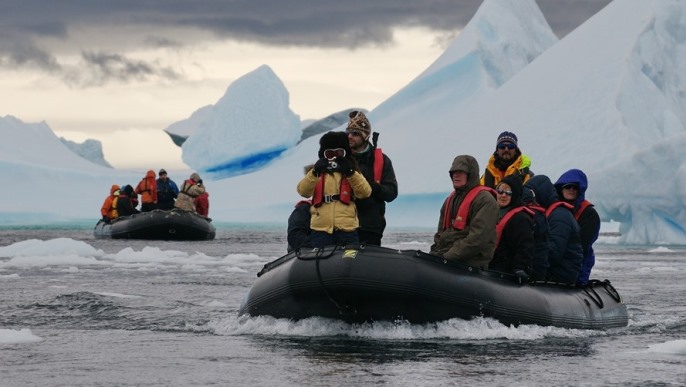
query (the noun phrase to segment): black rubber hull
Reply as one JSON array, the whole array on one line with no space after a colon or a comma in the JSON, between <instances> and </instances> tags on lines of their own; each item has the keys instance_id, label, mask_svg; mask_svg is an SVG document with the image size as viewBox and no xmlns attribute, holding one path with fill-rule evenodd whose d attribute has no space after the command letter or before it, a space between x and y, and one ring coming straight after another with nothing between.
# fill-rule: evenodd
<instances>
[{"instance_id":1,"label":"black rubber hull","mask_svg":"<svg viewBox=\"0 0 686 387\"><path fill-rule=\"evenodd\" d=\"M211 240L215 238L216 230L209 220L193 212L178 210L165 211L161 210L156 210L119 218L111 223L98 222L94 229L94 237L99 238L127 239L170 240L180 240L184 241L199 240Z\"/></svg>"},{"instance_id":2,"label":"black rubber hull","mask_svg":"<svg viewBox=\"0 0 686 387\"><path fill-rule=\"evenodd\" d=\"M593 281L585 288L554 284L520 284L511 276L487 271L475 270L417 251L400 251L373 246L344 248L327 248L317 253L296 254L292 253L266 265L244 299L239 313L253 316L267 315L279 318L300 319L317 316L344 320L349 322L406 320L413 323L437 322L453 318L470 319L477 316L491 317L507 325L531 324L582 329L602 329L627 326L628 312L619 295L608 281Z\"/></svg>"}]
</instances>

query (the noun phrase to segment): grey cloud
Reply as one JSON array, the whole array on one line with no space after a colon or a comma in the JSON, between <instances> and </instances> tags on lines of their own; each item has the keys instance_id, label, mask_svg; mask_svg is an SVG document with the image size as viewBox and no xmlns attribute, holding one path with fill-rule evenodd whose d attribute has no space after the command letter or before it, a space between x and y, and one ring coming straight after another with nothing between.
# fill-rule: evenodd
<instances>
[{"instance_id":1,"label":"grey cloud","mask_svg":"<svg viewBox=\"0 0 686 387\"><path fill-rule=\"evenodd\" d=\"M76 85L106 83L110 80L131 81L154 78L173 79L179 76L175 71L158 63L148 63L125 58L126 52L143 46L178 50L195 44L206 35L187 33L191 30L210 32L218 39L230 39L284 46L353 48L364 46L383 46L393 43L393 28L401 26L421 26L449 36L464 26L474 14L483 0L437 0L409 1L385 0L241 0L227 1L205 0L125 0L94 2L90 0L24 0L20 1L0 0L0 25L4 26L0 34L0 65L4 68L30 66L46 71L61 72ZM610 0L536 0L557 36L562 37L610 2ZM87 36L79 36L81 49L89 51L82 56L91 74L85 83L76 71L62 69L50 47L51 42L59 42L62 47L69 46L71 38L85 30L96 31ZM123 54L95 54L102 39L97 32L100 26L121 28L125 32L130 26L146 35L123 37L118 50Z\"/></svg>"}]
</instances>

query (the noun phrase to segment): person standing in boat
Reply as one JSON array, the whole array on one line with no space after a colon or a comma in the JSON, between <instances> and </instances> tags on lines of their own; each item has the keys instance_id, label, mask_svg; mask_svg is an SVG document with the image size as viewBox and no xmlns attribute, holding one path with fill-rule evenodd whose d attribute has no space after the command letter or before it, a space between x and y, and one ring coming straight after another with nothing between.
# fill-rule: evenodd
<instances>
[{"instance_id":1,"label":"person standing in boat","mask_svg":"<svg viewBox=\"0 0 686 387\"><path fill-rule=\"evenodd\" d=\"M110 189L110 194L106 198L103 203L101 210L102 221L108 223L112 220L118 217L117 205L118 197L120 193L120 186L116 184L113 184Z\"/></svg>"},{"instance_id":2,"label":"person standing in boat","mask_svg":"<svg viewBox=\"0 0 686 387\"><path fill-rule=\"evenodd\" d=\"M528 208L522 200L522 193L523 187L520 177L511 175L504 177L496 187L497 201L500 208L498 222L496 228L497 241L493 259L489 265L489 269L516 275L522 281L528 280L532 267L535 248L534 234L533 211Z\"/></svg>"},{"instance_id":3,"label":"person standing in boat","mask_svg":"<svg viewBox=\"0 0 686 387\"><path fill-rule=\"evenodd\" d=\"M504 131L498 136L495 150L489 159L483 175L481 176L480 183L485 186L493 188L506 176L513 175L518 176L524 184L530 177L534 175L530 170L531 161L527 156L522 153L518 146L518 140L516 135L508 131Z\"/></svg>"},{"instance_id":4,"label":"person standing in boat","mask_svg":"<svg viewBox=\"0 0 686 387\"><path fill-rule=\"evenodd\" d=\"M588 187L588 182L587 177L584 172L578 169L570 169L561 175L554 185L561 200L565 201L573 206L574 216L580 228L580 241L583 252L583 259L581 269L577 280L577 284L584 285L589 281L590 274L595 262L595 256L593 248L593 244L597 239L599 235L601 223L600 218L592 203L585 199L585 193Z\"/></svg>"},{"instance_id":5,"label":"person standing in boat","mask_svg":"<svg viewBox=\"0 0 686 387\"><path fill-rule=\"evenodd\" d=\"M196 208L194 199L206 191L201 183L200 184L201 179L199 175L195 172L191 174L189 179L184 181L181 187L174 207L177 208L188 211L196 212Z\"/></svg>"},{"instance_id":6,"label":"person standing in boat","mask_svg":"<svg viewBox=\"0 0 686 387\"><path fill-rule=\"evenodd\" d=\"M164 169L160 169L158 173L158 179L156 180L157 194L157 208L163 210L170 210L174 208L174 202L178 195L179 189L176 183L168 177L167 171Z\"/></svg>"},{"instance_id":7,"label":"person standing in boat","mask_svg":"<svg viewBox=\"0 0 686 387\"><path fill-rule=\"evenodd\" d=\"M157 190L156 175L153 170L148 170L145 177L140 181L135 190L135 194L141 195L141 212L147 212L156 209L157 203Z\"/></svg>"},{"instance_id":8,"label":"person standing in boat","mask_svg":"<svg viewBox=\"0 0 686 387\"><path fill-rule=\"evenodd\" d=\"M537 175L527 181L524 185L534 192L537 201L546 211L546 216L549 228L549 234L550 248L548 257L549 267L547 271L546 280L556 282L571 284L576 284L583 258L583 253L580 241L579 227L573 215L573 206L565 202L559 200L553 184L546 175Z\"/></svg>"},{"instance_id":9,"label":"person standing in boat","mask_svg":"<svg viewBox=\"0 0 686 387\"><path fill-rule=\"evenodd\" d=\"M134 214L139 213L134 203L131 198L135 195L134 190L132 186L127 184L122 188L119 196L117 202L117 210L119 216L128 216Z\"/></svg>"},{"instance_id":10,"label":"person standing in boat","mask_svg":"<svg viewBox=\"0 0 686 387\"><path fill-rule=\"evenodd\" d=\"M437 231L430 252L446 259L460 262L470 266L486 268L492 259L496 242L496 227L499 209L492 188L481 186L479 180L479 166L475 158L469 155L461 155L455 157L449 171L454 190L446 199L441 208Z\"/></svg>"},{"instance_id":11,"label":"person standing in boat","mask_svg":"<svg viewBox=\"0 0 686 387\"><path fill-rule=\"evenodd\" d=\"M346 131L350 148L362 174L366 178L372 189L372 193L370 197L362 199L356 199L356 203L360 227L358 231L358 235L361 243L380 246L386 224L385 214L387 202L392 202L398 195L398 186L395 173L390 158L377 147L378 133L372 135L370 122L363 112L354 110L349 113L349 121Z\"/></svg>"},{"instance_id":12,"label":"person standing in boat","mask_svg":"<svg viewBox=\"0 0 686 387\"><path fill-rule=\"evenodd\" d=\"M329 245L360 243L357 232L359 225L355 200L370 197L372 189L364 176L360 173L349 146L348 137L345 132L327 132L320 139L319 159L311 170L300 180L297 186L297 191L303 198L312 198L312 205L310 209L311 220L310 224L312 245L319 248Z\"/></svg>"}]
</instances>

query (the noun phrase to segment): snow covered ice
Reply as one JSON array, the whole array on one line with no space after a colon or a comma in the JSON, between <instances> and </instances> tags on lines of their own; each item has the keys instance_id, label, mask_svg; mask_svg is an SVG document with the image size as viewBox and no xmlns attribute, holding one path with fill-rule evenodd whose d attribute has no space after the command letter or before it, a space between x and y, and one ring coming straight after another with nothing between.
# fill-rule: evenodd
<instances>
[{"instance_id":1,"label":"snow covered ice","mask_svg":"<svg viewBox=\"0 0 686 387\"><path fill-rule=\"evenodd\" d=\"M185 163L198 171L209 172L216 177L226 177L251 171L263 166L299 141L302 134L299 117L289 109L289 93L283 84L268 66L264 65L252 72L243 76L230 85L226 93L214 106L197 131L189 136L182 146L183 152L182 158Z\"/></svg>"},{"instance_id":2,"label":"snow covered ice","mask_svg":"<svg viewBox=\"0 0 686 387\"><path fill-rule=\"evenodd\" d=\"M472 154L483 168L494 148L497 134L507 129L517 134L522 151L532 158L532 171L555 179L567 169L580 168L590 177L587 197L595 204L604 222L621 221L622 242L656 244L686 244L686 168L681 151L686 143L686 94L684 76L686 69L686 2L675 0L616 0L558 42L534 0L486 0L462 33L430 67L369 113L372 129L380 133L379 145L393 161L399 184L399 198L387 207L388 225L435 227L440 204L451 188L447 170L455 155ZM210 216L217 221L284 222L298 198L294 188L302 175L302 167L316 160L319 135L298 143L302 133L299 118L288 106L288 92L268 66L263 66L233 83L217 104L169 131L189 136L183 146L183 159L193 170L211 171L203 177L212 198ZM0 164L9 179L28 180L35 190L54 194L27 194L0 205L0 224L33 217L95 219L111 183L137 182L145 171L120 171L96 166L70 153L49 130L48 124L25 124L8 116L0 120L1 147ZM186 178L191 171L170 171L170 177L178 182ZM63 200L70 195L78 195L79 200ZM34 137L26 133L41 128Z\"/></svg>"}]
</instances>

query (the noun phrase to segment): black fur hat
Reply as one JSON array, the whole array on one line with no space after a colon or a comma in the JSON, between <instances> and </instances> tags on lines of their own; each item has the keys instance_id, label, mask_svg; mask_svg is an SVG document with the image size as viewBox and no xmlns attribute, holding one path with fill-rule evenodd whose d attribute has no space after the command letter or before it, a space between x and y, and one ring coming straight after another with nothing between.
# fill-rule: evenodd
<instances>
[{"instance_id":1,"label":"black fur hat","mask_svg":"<svg viewBox=\"0 0 686 387\"><path fill-rule=\"evenodd\" d=\"M324 150L329 149L333 149L340 148L345 150L347 159L352 159L352 152L349 145L348 140L348 135L344 132L339 132L329 131L323 135L320 139L320 148L318 154L319 159L324 157Z\"/></svg>"}]
</instances>

